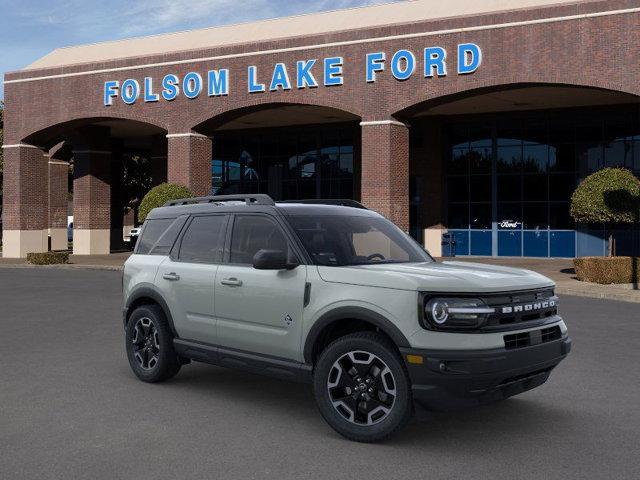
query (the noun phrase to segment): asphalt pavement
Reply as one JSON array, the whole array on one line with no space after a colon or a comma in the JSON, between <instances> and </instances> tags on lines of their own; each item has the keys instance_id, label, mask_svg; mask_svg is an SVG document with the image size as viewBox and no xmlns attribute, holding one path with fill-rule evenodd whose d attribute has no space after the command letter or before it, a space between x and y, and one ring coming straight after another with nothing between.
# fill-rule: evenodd
<instances>
[{"instance_id":1,"label":"asphalt pavement","mask_svg":"<svg viewBox=\"0 0 640 480\"><path fill-rule=\"evenodd\" d=\"M187 365L171 382L151 385L138 381L129 370L124 350L121 317L121 273L110 271L2 268L0 272L0 479L243 479L468 479L640 479L640 308L638 304L564 296L560 305L573 339L573 351L542 387L494 405L447 413L419 411L406 429L383 444L366 445L346 441L322 421L308 386L200 364Z\"/></svg>"}]
</instances>

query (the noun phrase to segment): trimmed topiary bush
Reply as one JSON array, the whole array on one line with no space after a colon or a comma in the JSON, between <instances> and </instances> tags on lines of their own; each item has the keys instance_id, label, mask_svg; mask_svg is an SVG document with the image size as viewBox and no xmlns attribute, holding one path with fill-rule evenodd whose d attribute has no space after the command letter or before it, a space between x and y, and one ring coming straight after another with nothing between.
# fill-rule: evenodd
<instances>
[{"instance_id":1,"label":"trimmed topiary bush","mask_svg":"<svg viewBox=\"0 0 640 480\"><path fill-rule=\"evenodd\" d=\"M637 221L640 204L640 180L628 170L623 168L606 168L590 175L581 182L571 197L571 215L576 222L593 223L633 223Z\"/></svg>"},{"instance_id":2,"label":"trimmed topiary bush","mask_svg":"<svg viewBox=\"0 0 640 480\"><path fill-rule=\"evenodd\" d=\"M188 188L181 185L163 183L153 188L145 195L140 204L138 215L140 222L143 222L152 209L159 207L171 200L193 197L193 193Z\"/></svg>"},{"instance_id":3,"label":"trimmed topiary bush","mask_svg":"<svg viewBox=\"0 0 640 480\"><path fill-rule=\"evenodd\" d=\"M584 257L574 259L574 266L578 280L602 284L623 284L640 282L640 274L639 272L640 258L635 257Z\"/></svg>"},{"instance_id":4,"label":"trimmed topiary bush","mask_svg":"<svg viewBox=\"0 0 640 480\"><path fill-rule=\"evenodd\" d=\"M27 253L27 262L34 265L42 265L65 264L69 264L69 253L60 251L48 251L50 252L34 253Z\"/></svg>"},{"instance_id":5,"label":"trimmed topiary bush","mask_svg":"<svg viewBox=\"0 0 640 480\"><path fill-rule=\"evenodd\" d=\"M606 168L590 175L582 181L571 197L571 215L576 222L608 224L638 224L640 217L640 180L629 170L622 168ZM608 244L609 256L615 255L615 239L610 234Z\"/></svg>"}]
</instances>

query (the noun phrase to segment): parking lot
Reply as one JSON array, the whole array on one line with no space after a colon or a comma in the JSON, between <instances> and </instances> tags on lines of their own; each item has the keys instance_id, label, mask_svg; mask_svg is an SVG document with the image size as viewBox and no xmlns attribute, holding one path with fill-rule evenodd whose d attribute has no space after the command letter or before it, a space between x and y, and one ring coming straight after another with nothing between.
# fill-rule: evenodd
<instances>
[{"instance_id":1,"label":"parking lot","mask_svg":"<svg viewBox=\"0 0 640 480\"><path fill-rule=\"evenodd\" d=\"M335 434L321 419L308 386L271 379L201 364L187 365L173 381L152 386L135 380L124 355L120 292L121 273L110 271L0 268L0 479L93 478L321 479L524 478L595 478L640 479L639 453L640 435L640 309L638 304L573 297L562 297L561 308L573 339L573 352L542 387L498 404L463 411L435 414L420 410L407 428L385 443L370 445L352 443Z\"/></svg>"}]
</instances>

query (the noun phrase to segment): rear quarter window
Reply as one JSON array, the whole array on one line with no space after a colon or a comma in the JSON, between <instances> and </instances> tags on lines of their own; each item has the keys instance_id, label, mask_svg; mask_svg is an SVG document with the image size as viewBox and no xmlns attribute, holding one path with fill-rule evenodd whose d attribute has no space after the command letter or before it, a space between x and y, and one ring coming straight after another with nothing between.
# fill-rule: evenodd
<instances>
[{"instance_id":1,"label":"rear quarter window","mask_svg":"<svg viewBox=\"0 0 640 480\"><path fill-rule=\"evenodd\" d=\"M135 253L144 255L149 254L151 250L160 238L177 219L171 218L167 219L150 219L146 221L143 227L140 238L137 243Z\"/></svg>"}]
</instances>

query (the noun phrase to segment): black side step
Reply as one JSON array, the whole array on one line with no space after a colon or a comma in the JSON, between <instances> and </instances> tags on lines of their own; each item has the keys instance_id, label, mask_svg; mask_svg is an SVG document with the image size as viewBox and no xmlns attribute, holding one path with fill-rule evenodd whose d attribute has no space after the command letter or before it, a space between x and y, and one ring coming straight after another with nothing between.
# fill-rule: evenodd
<instances>
[{"instance_id":1,"label":"black side step","mask_svg":"<svg viewBox=\"0 0 640 480\"><path fill-rule=\"evenodd\" d=\"M180 339L173 339L174 349L178 355L197 361L228 368L237 369L263 375L310 384L312 380L312 366L310 365L276 357L255 354L208 344Z\"/></svg>"}]
</instances>

